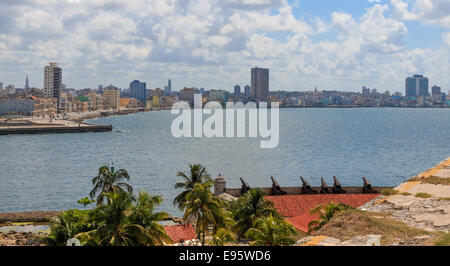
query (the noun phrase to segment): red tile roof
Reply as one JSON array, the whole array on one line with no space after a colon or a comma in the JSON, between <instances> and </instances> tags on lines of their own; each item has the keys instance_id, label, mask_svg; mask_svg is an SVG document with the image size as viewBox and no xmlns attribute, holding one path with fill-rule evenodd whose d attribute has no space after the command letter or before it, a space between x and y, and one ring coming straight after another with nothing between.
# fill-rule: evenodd
<instances>
[{"instance_id":1,"label":"red tile roof","mask_svg":"<svg viewBox=\"0 0 450 266\"><path fill-rule=\"evenodd\" d=\"M197 236L192 226L193 225L188 224L188 225L164 226L166 232L172 240L173 243L181 243L188 240L197 239Z\"/></svg>"},{"instance_id":2,"label":"red tile roof","mask_svg":"<svg viewBox=\"0 0 450 266\"><path fill-rule=\"evenodd\" d=\"M379 194L320 194L316 195L297 195L275 196L266 196L265 198L273 202L275 207L279 213L298 229L304 232L308 231L308 223L313 220L317 219L318 215L311 215L310 210L316 207L320 204L326 204L332 202L345 204L356 208L361 206L379 196Z\"/></svg>"},{"instance_id":3,"label":"red tile roof","mask_svg":"<svg viewBox=\"0 0 450 266\"><path fill-rule=\"evenodd\" d=\"M287 221L291 223L294 227L303 232L308 232L308 225L311 221L316 220L317 220L319 216L320 215L316 214L305 213L300 215L288 218L287 217Z\"/></svg>"}]
</instances>

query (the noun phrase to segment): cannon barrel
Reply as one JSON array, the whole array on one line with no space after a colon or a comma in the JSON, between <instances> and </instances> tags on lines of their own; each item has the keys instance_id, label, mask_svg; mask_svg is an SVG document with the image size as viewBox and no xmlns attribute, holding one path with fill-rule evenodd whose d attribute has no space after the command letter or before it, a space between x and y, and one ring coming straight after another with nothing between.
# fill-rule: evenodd
<instances>
[{"instance_id":1,"label":"cannon barrel","mask_svg":"<svg viewBox=\"0 0 450 266\"><path fill-rule=\"evenodd\" d=\"M251 189L247 182L241 177L240 179L242 184L241 194L244 194Z\"/></svg>"},{"instance_id":2,"label":"cannon barrel","mask_svg":"<svg viewBox=\"0 0 450 266\"><path fill-rule=\"evenodd\" d=\"M287 192L283 191L280 186L278 182L277 182L273 176L271 176L272 184L272 195L287 195Z\"/></svg>"},{"instance_id":3,"label":"cannon barrel","mask_svg":"<svg viewBox=\"0 0 450 266\"><path fill-rule=\"evenodd\" d=\"M337 186L342 186L340 182L335 175L334 177L333 175L334 185Z\"/></svg>"},{"instance_id":4,"label":"cannon barrel","mask_svg":"<svg viewBox=\"0 0 450 266\"><path fill-rule=\"evenodd\" d=\"M363 183L364 181L363 189L363 193L365 194L376 193L378 192L374 190L371 184L367 179L366 177L363 177Z\"/></svg>"},{"instance_id":5,"label":"cannon barrel","mask_svg":"<svg viewBox=\"0 0 450 266\"><path fill-rule=\"evenodd\" d=\"M345 194L346 192L346 191L342 189L342 185L341 184L337 178L336 176L333 176L334 181L333 192L335 194Z\"/></svg>"},{"instance_id":6,"label":"cannon barrel","mask_svg":"<svg viewBox=\"0 0 450 266\"><path fill-rule=\"evenodd\" d=\"M271 176L271 178L273 186L278 187L280 187L278 182L277 182L273 176Z\"/></svg>"},{"instance_id":7,"label":"cannon barrel","mask_svg":"<svg viewBox=\"0 0 450 266\"><path fill-rule=\"evenodd\" d=\"M302 194L318 194L316 193L318 192L313 189L312 188L308 182L302 177L300 177L301 180L303 184L302 189Z\"/></svg>"},{"instance_id":8,"label":"cannon barrel","mask_svg":"<svg viewBox=\"0 0 450 266\"><path fill-rule=\"evenodd\" d=\"M321 187L320 193L323 194L329 194L331 193L327 184L323 177L321 179L322 186Z\"/></svg>"}]
</instances>

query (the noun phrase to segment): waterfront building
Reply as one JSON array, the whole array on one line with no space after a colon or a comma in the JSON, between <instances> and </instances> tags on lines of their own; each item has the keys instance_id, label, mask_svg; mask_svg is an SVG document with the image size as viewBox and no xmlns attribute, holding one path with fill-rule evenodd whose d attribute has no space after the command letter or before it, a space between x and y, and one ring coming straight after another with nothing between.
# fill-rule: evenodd
<instances>
[{"instance_id":1,"label":"waterfront building","mask_svg":"<svg viewBox=\"0 0 450 266\"><path fill-rule=\"evenodd\" d=\"M445 101L445 96L443 97L442 98L441 87L435 86L433 86L432 89L432 102L435 103L441 103L444 99Z\"/></svg>"},{"instance_id":2,"label":"waterfront building","mask_svg":"<svg viewBox=\"0 0 450 266\"><path fill-rule=\"evenodd\" d=\"M41 98L31 97L27 99L0 99L0 115L13 115L36 116L49 116L56 113L57 100L53 98Z\"/></svg>"},{"instance_id":3,"label":"waterfront building","mask_svg":"<svg viewBox=\"0 0 450 266\"><path fill-rule=\"evenodd\" d=\"M255 67L251 69L251 97L259 101L266 101L267 99L268 94L269 90L269 69L267 69Z\"/></svg>"},{"instance_id":4,"label":"waterfront building","mask_svg":"<svg viewBox=\"0 0 450 266\"><path fill-rule=\"evenodd\" d=\"M129 93L130 97L134 98L142 102L145 107L146 97L146 83L144 82L140 82L139 80L135 80L130 83Z\"/></svg>"},{"instance_id":5,"label":"waterfront building","mask_svg":"<svg viewBox=\"0 0 450 266\"><path fill-rule=\"evenodd\" d=\"M239 97L241 93L241 87L238 85L237 84L234 88L234 95L235 97Z\"/></svg>"},{"instance_id":6,"label":"waterfront building","mask_svg":"<svg viewBox=\"0 0 450 266\"><path fill-rule=\"evenodd\" d=\"M59 98L62 85L62 70L58 65L58 63L52 62L47 66L45 66L44 71L44 96L46 97L55 98Z\"/></svg>"},{"instance_id":7,"label":"waterfront building","mask_svg":"<svg viewBox=\"0 0 450 266\"><path fill-rule=\"evenodd\" d=\"M109 108L111 109L118 110L120 105L120 94L121 90L118 88L112 85L109 85L103 89L104 104Z\"/></svg>"},{"instance_id":8,"label":"waterfront building","mask_svg":"<svg viewBox=\"0 0 450 266\"><path fill-rule=\"evenodd\" d=\"M3 90L3 84L4 83L0 82L0 94Z\"/></svg>"},{"instance_id":9,"label":"waterfront building","mask_svg":"<svg viewBox=\"0 0 450 266\"><path fill-rule=\"evenodd\" d=\"M209 93L208 97L208 101L220 101L227 102L228 100L228 92L223 90L210 90Z\"/></svg>"},{"instance_id":10,"label":"waterfront building","mask_svg":"<svg viewBox=\"0 0 450 266\"><path fill-rule=\"evenodd\" d=\"M193 104L194 100L194 95L200 92L195 88L190 88L184 87L180 92L180 100L183 101L189 102L189 103Z\"/></svg>"},{"instance_id":11,"label":"waterfront building","mask_svg":"<svg viewBox=\"0 0 450 266\"><path fill-rule=\"evenodd\" d=\"M422 75L415 75L412 77L408 77L406 80L406 97L414 97L425 96L429 96L429 87L428 82L429 84L428 78L427 78Z\"/></svg>"},{"instance_id":12,"label":"waterfront building","mask_svg":"<svg viewBox=\"0 0 450 266\"><path fill-rule=\"evenodd\" d=\"M164 92L162 89L158 88L157 88L153 90L150 90L150 98L154 96L158 96L159 97L163 96Z\"/></svg>"},{"instance_id":13,"label":"waterfront building","mask_svg":"<svg viewBox=\"0 0 450 266\"><path fill-rule=\"evenodd\" d=\"M247 84L244 88L244 91L245 97L250 97L251 95L251 87L248 85Z\"/></svg>"},{"instance_id":14,"label":"waterfront building","mask_svg":"<svg viewBox=\"0 0 450 266\"><path fill-rule=\"evenodd\" d=\"M435 85L435 86L432 87L432 96L439 95L441 95L441 87L439 87Z\"/></svg>"},{"instance_id":15,"label":"waterfront building","mask_svg":"<svg viewBox=\"0 0 450 266\"><path fill-rule=\"evenodd\" d=\"M152 97L152 107L159 108L160 106L160 97L157 95L156 95Z\"/></svg>"}]
</instances>

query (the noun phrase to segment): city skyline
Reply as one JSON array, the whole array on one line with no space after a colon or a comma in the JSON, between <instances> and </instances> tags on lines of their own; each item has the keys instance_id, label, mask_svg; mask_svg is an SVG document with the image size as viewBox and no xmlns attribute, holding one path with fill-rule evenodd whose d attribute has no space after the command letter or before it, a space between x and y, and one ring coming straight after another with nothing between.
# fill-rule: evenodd
<instances>
[{"instance_id":1,"label":"city skyline","mask_svg":"<svg viewBox=\"0 0 450 266\"><path fill-rule=\"evenodd\" d=\"M15 1L0 4L0 11L3 15L0 30L0 80L4 85L13 84L20 88L28 73L31 87L42 87L42 68L49 62L59 62L65 73L63 83L72 88L93 88L111 83L126 89L131 80L141 80L152 88L164 88L168 78L172 78L174 91L187 86L193 86L232 91L236 84L243 86L250 84L247 69L256 65L271 69L270 90L309 91L317 87L326 90L360 91L361 86L404 93L404 77L422 74L430 79L430 87L436 85L447 91L450 86L450 62L441 59L450 57L450 8L450 2L442 0L417 1L391 0L346 1L340 4L330 0L314 1L286 1L282 0L250 1L231 0L225 1L153 1L104 1L95 3L80 1L60 1L56 4L46 1Z\"/></svg>"}]
</instances>

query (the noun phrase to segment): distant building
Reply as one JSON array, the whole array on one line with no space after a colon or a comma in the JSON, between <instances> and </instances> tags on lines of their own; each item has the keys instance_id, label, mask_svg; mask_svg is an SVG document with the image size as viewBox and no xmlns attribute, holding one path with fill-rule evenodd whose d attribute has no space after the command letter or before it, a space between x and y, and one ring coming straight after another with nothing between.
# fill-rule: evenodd
<instances>
[{"instance_id":1,"label":"distant building","mask_svg":"<svg viewBox=\"0 0 450 266\"><path fill-rule=\"evenodd\" d=\"M28 75L27 75L25 83L25 85L24 89L27 91L29 91L30 90L29 81Z\"/></svg>"},{"instance_id":2,"label":"distant building","mask_svg":"<svg viewBox=\"0 0 450 266\"><path fill-rule=\"evenodd\" d=\"M57 100L52 98L48 99L43 98L39 99L32 98L34 99L0 99L0 115L20 115L29 116L33 115L38 116L48 116L56 113L56 104Z\"/></svg>"},{"instance_id":3,"label":"distant building","mask_svg":"<svg viewBox=\"0 0 450 266\"><path fill-rule=\"evenodd\" d=\"M432 96L439 95L441 95L441 87L435 86L433 86L432 89Z\"/></svg>"},{"instance_id":4,"label":"distant building","mask_svg":"<svg viewBox=\"0 0 450 266\"><path fill-rule=\"evenodd\" d=\"M195 88L188 88L184 87L180 92L180 99L181 101L185 101L193 104L194 100L194 95L200 92Z\"/></svg>"},{"instance_id":5,"label":"distant building","mask_svg":"<svg viewBox=\"0 0 450 266\"><path fill-rule=\"evenodd\" d=\"M62 70L60 67L59 68L57 63L50 63L49 65L44 68L44 96L46 97L59 98L60 94L60 91L62 83Z\"/></svg>"},{"instance_id":6,"label":"distant building","mask_svg":"<svg viewBox=\"0 0 450 266\"><path fill-rule=\"evenodd\" d=\"M0 94L2 92L3 88L3 84L4 83L0 82Z\"/></svg>"},{"instance_id":7,"label":"distant building","mask_svg":"<svg viewBox=\"0 0 450 266\"><path fill-rule=\"evenodd\" d=\"M228 92L223 90L210 90L209 92L208 101L220 101L227 102L228 98Z\"/></svg>"},{"instance_id":8,"label":"distant building","mask_svg":"<svg viewBox=\"0 0 450 266\"><path fill-rule=\"evenodd\" d=\"M368 88L364 86L363 85L362 92L364 94L370 94L370 88Z\"/></svg>"},{"instance_id":9,"label":"distant building","mask_svg":"<svg viewBox=\"0 0 450 266\"><path fill-rule=\"evenodd\" d=\"M269 69L267 69L255 67L251 69L251 97L259 101L266 101L267 99L268 94L269 90Z\"/></svg>"},{"instance_id":10,"label":"distant building","mask_svg":"<svg viewBox=\"0 0 450 266\"><path fill-rule=\"evenodd\" d=\"M435 86L433 86L432 89L432 102L435 103L440 103L444 101L445 99L445 92L444 95L441 91L441 87Z\"/></svg>"},{"instance_id":11,"label":"distant building","mask_svg":"<svg viewBox=\"0 0 450 266\"><path fill-rule=\"evenodd\" d=\"M244 91L245 97L250 97L251 95L251 87L248 85L247 84L244 88Z\"/></svg>"},{"instance_id":12,"label":"distant building","mask_svg":"<svg viewBox=\"0 0 450 266\"><path fill-rule=\"evenodd\" d=\"M5 87L5 90L8 95L11 95L15 93L16 91L16 89L14 85L9 85Z\"/></svg>"},{"instance_id":13,"label":"distant building","mask_svg":"<svg viewBox=\"0 0 450 266\"><path fill-rule=\"evenodd\" d=\"M171 79L169 79L168 82L168 84L165 88L165 94L167 95L171 94L172 90Z\"/></svg>"},{"instance_id":14,"label":"distant building","mask_svg":"<svg viewBox=\"0 0 450 266\"><path fill-rule=\"evenodd\" d=\"M429 87L428 82L429 84L428 78L424 77L422 76L424 75L415 75L412 77L408 77L406 80L406 97L414 97L425 96L429 96Z\"/></svg>"},{"instance_id":15,"label":"distant building","mask_svg":"<svg viewBox=\"0 0 450 266\"><path fill-rule=\"evenodd\" d=\"M120 103L120 89L112 85L109 86L104 88L103 89L103 95L106 106L107 107L111 108L116 110L119 109Z\"/></svg>"},{"instance_id":16,"label":"distant building","mask_svg":"<svg viewBox=\"0 0 450 266\"><path fill-rule=\"evenodd\" d=\"M142 102L145 107L146 97L146 83L144 82L140 82L139 80L135 80L130 83L129 93L130 97L134 98Z\"/></svg>"},{"instance_id":17,"label":"distant building","mask_svg":"<svg viewBox=\"0 0 450 266\"><path fill-rule=\"evenodd\" d=\"M234 95L235 97L239 97L241 93L241 87L238 85L237 84L234 88Z\"/></svg>"}]
</instances>

